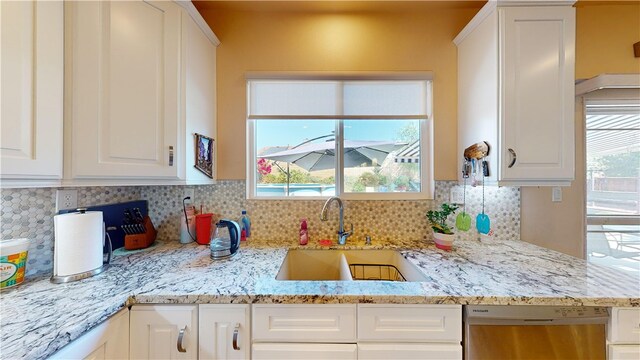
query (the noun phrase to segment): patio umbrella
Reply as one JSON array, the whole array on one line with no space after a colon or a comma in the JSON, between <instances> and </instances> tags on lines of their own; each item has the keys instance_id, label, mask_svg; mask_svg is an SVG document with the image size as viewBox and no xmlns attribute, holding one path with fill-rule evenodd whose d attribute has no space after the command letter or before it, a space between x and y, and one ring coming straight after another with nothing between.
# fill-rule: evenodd
<instances>
[{"instance_id":1,"label":"patio umbrella","mask_svg":"<svg viewBox=\"0 0 640 360\"><path fill-rule=\"evenodd\" d=\"M397 153L394 158L395 163L419 163L420 155L420 147L419 140L416 141L408 145Z\"/></svg>"},{"instance_id":2,"label":"patio umbrella","mask_svg":"<svg viewBox=\"0 0 640 360\"><path fill-rule=\"evenodd\" d=\"M287 150L259 156L258 157L270 160L282 162L292 163L308 171L330 169L335 167L335 140L332 140L319 143L311 143ZM344 167L371 166L380 165L391 152L404 146L407 144L385 141L366 141L344 140Z\"/></svg>"}]
</instances>

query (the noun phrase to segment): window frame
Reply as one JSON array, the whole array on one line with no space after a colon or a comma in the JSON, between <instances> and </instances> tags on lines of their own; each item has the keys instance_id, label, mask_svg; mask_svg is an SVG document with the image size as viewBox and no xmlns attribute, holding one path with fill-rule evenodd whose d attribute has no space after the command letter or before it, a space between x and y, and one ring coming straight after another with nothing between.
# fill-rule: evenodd
<instances>
[{"instance_id":1,"label":"window frame","mask_svg":"<svg viewBox=\"0 0 640 360\"><path fill-rule=\"evenodd\" d=\"M605 105L613 107L619 106L623 107L630 104L638 104L638 95L637 88L605 88L596 89L582 94L578 94L580 103L578 105L580 112L579 118L582 123L582 130L580 135L582 142L582 153L581 160L584 165L584 171L583 178L585 182L582 192L582 210L583 221L582 226L583 238L582 248L583 256L587 261L591 262L591 257L589 251L589 233L621 233L617 231L602 229L594 229L593 226L614 226L619 225L623 226L632 225L637 225L640 220L640 215L635 215L597 214L589 215L587 210L588 198L586 179L588 150L587 145L587 133L589 130L586 125L586 119L589 114L598 113L598 110L588 110L589 105ZM631 232L636 233L634 230L628 231L624 230L623 233Z\"/></svg>"},{"instance_id":2,"label":"window frame","mask_svg":"<svg viewBox=\"0 0 640 360\"><path fill-rule=\"evenodd\" d=\"M374 116L343 116L339 119L333 118L325 119L335 121L336 154L335 185L335 195L346 200L423 200L434 199L434 189L435 185L433 165L434 160L433 131L433 78L431 72L413 73L403 73L397 74L393 73L357 74L308 74L303 76L298 73L292 74L273 74L251 73L246 76L247 95L246 132L246 198L251 200L326 200L331 196L258 196L256 192L257 186L257 172L255 166L257 160L256 147L256 121L263 119L275 119L270 116L250 118L251 80L285 80L298 81L302 80L365 81L400 81L404 80L425 81L426 85L426 116L417 116L413 118L419 121L420 147L421 151L420 166L421 188L420 192L374 192L370 193L344 192L344 169L342 165L344 153L344 120L395 120L389 117L381 118ZM296 121L294 115L287 120ZM428 154L423 159L422 154ZM324 120L320 117L316 120Z\"/></svg>"}]
</instances>

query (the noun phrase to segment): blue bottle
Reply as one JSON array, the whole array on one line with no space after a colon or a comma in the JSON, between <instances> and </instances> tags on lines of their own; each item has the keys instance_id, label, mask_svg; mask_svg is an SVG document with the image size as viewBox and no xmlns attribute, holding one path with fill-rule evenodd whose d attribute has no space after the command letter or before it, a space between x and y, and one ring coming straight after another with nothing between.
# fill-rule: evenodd
<instances>
[{"instance_id":1,"label":"blue bottle","mask_svg":"<svg viewBox=\"0 0 640 360\"><path fill-rule=\"evenodd\" d=\"M247 239L248 237L249 239L251 232L251 223L246 210L242 210L242 215L240 219L240 224L241 230L244 230Z\"/></svg>"}]
</instances>

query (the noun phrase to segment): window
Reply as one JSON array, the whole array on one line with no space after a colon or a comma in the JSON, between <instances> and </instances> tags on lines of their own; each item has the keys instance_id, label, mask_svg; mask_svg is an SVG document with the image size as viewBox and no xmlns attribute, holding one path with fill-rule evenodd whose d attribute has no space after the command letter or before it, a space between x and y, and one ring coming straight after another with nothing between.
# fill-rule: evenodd
<instances>
[{"instance_id":1,"label":"window","mask_svg":"<svg viewBox=\"0 0 640 360\"><path fill-rule=\"evenodd\" d=\"M419 199L432 198L433 188L431 165L431 83L426 76L409 79L305 79L252 79L248 81L248 140L247 193L249 198L325 198L331 196L339 196L350 199Z\"/></svg>"},{"instance_id":2,"label":"window","mask_svg":"<svg viewBox=\"0 0 640 360\"><path fill-rule=\"evenodd\" d=\"M587 237L587 253L591 262L613 266L621 270L638 274L640 270L640 105L639 101L607 100L591 100L586 103L586 163Z\"/></svg>"}]
</instances>

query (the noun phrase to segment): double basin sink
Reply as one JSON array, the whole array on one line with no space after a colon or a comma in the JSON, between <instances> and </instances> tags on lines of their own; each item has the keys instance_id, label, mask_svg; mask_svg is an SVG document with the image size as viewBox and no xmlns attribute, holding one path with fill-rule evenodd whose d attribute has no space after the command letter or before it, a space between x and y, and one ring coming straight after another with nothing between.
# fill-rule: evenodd
<instances>
[{"instance_id":1,"label":"double basin sink","mask_svg":"<svg viewBox=\"0 0 640 360\"><path fill-rule=\"evenodd\" d=\"M276 277L277 280L320 281L342 281L365 280L388 281L402 281L417 282L426 281L420 270L401 255L398 251L392 250L316 250L294 249L289 250Z\"/></svg>"}]
</instances>

